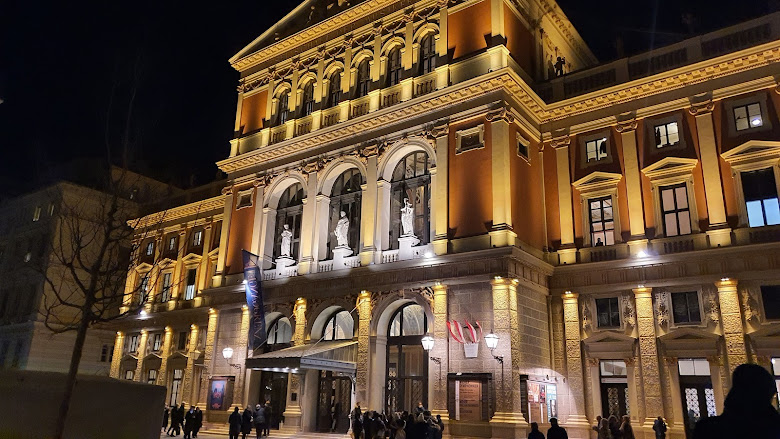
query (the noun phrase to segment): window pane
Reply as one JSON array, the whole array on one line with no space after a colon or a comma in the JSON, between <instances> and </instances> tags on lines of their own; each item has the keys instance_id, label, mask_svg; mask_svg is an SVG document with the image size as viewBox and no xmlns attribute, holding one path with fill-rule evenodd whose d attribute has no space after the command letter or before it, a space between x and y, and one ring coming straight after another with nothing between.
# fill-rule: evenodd
<instances>
[{"instance_id":1,"label":"window pane","mask_svg":"<svg viewBox=\"0 0 780 439\"><path fill-rule=\"evenodd\" d=\"M760 104L756 103L748 105L748 116L750 124L750 127L760 127L763 123L761 113Z\"/></svg>"},{"instance_id":2,"label":"window pane","mask_svg":"<svg viewBox=\"0 0 780 439\"><path fill-rule=\"evenodd\" d=\"M420 305L409 305L404 308L403 313L403 335L407 336L414 335L425 335L425 317L423 309Z\"/></svg>"},{"instance_id":3,"label":"window pane","mask_svg":"<svg viewBox=\"0 0 780 439\"><path fill-rule=\"evenodd\" d=\"M612 230L605 232L605 238L604 243L605 241L606 245L613 245L614 243L614 234Z\"/></svg>"},{"instance_id":4,"label":"window pane","mask_svg":"<svg viewBox=\"0 0 780 439\"><path fill-rule=\"evenodd\" d=\"M661 190L662 212L668 212L673 211L675 206L674 201L674 190L669 188L665 188Z\"/></svg>"},{"instance_id":5,"label":"window pane","mask_svg":"<svg viewBox=\"0 0 780 439\"><path fill-rule=\"evenodd\" d=\"M693 362L695 375L700 376L710 376L710 370L709 361L705 359L694 359Z\"/></svg>"},{"instance_id":6,"label":"window pane","mask_svg":"<svg viewBox=\"0 0 780 439\"><path fill-rule=\"evenodd\" d=\"M679 375L684 376L691 376L695 375L694 364L693 360L689 359L679 359L678 362Z\"/></svg>"},{"instance_id":7,"label":"window pane","mask_svg":"<svg viewBox=\"0 0 780 439\"><path fill-rule=\"evenodd\" d=\"M771 198L763 201L764 205L764 209L766 217L766 225L773 225L780 224L780 206L778 203L778 198Z\"/></svg>"},{"instance_id":8,"label":"window pane","mask_svg":"<svg viewBox=\"0 0 780 439\"><path fill-rule=\"evenodd\" d=\"M691 234L692 230L691 229L690 211L683 211L678 213L679 221L678 221L680 229L680 235L684 235Z\"/></svg>"},{"instance_id":9,"label":"window pane","mask_svg":"<svg viewBox=\"0 0 780 439\"><path fill-rule=\"evenodd\" d=\"M677 220L678 218L676 213L668 213L664 215L664 220L665 230L666 236L678 236Z\"/></svg>"},{"instance_id":10,"label":"window pane","mask_svg":"<svg viewBox=\"0 0 780 439\"><path fill-rule=\"evenodd\" d=\"M607 220L612 220L613 218L613 211L611 205L611 200L605 200L604 205L605 205L604 210L604 219Z\"/></svg>"},{"instance_id":11,"label":"window pane","mask_svg":"<svg viewBox=\"0 0 780 439\"><path fill-rule=\"evenodd\" d=\"M780 376L780 358L772 358L771 361L773 370L773 374L776 376Z\"/></svg>"},{"instance_id":12,"label":"window pane","mask_svg":"<svg viewBox=\"0 0 780 439\"><path fill-rule=\"evenodd\" d=\"M677 209L684 209L688 208L687 194L687 190L685 186L680 186L675 189L675 195L677 203Z\"/></svg>"},{"instance_id":13,"label":"window pane","mask_svg":"<svg viewBox=\"0 0 780 439\"><path fill-rule=\"evenodd\" d=\"M761 201L749 201L746 203L749 225L751 227L760 227L765 225L763 214L762 204Z\"/></svg>"},{"instance_id":14,"label":"window pane","mask_svg":"<svg viewBox=\"0 0 780 439\"><path fill-rule=\"evenodd\" d=\"M780 286L776 285L770 286L761 286L761 291L765 317L772 320L776 319L780 319Z\"/></svg>"},{"instance_id":15,"label":"window pane","mask_svg":"<svg viewBox=\"0 0 780 439\"><path fill-rule=\"evenodd\" d=\"M749 128L746 109L745 107L738 107L733 109L734 113L736 129L739 131L744 130Z\"/></svg>"}]
</instances>

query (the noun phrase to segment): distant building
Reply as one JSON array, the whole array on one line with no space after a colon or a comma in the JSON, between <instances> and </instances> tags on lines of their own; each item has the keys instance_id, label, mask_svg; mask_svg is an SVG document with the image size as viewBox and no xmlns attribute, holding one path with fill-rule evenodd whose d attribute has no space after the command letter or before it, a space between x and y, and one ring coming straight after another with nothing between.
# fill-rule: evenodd
<instances>
[{"instance_id":1,"label":"distant building","mask_svg":"<svg viewBox=\"0 0 780 439\"><path fill-rule=\"evenodd\" d=\"M332 407L338 407L339 428L346 429L349 409L358 401L364 409L391 412L414 409L419 402L446 421L448 434L459 437L525 438L531 421L543 424L556 415L574 438L587 438L597 415L629 415L639 434L650 438L653 418L664 415L670 426L669 437L682 438L697 419L721 411L732 371L740 362L758 362L780 378L780 133L778 79L780 72L780 14L774 14L639 55L599 65L555 2L394 0L306 1L231 59L240 76L234 138L230 156L216 164L229 175L222 194L149 215L149 224L163 218L164 228L140 244L154 263L133 267L127 281L135 284L155 269L171 277L150 294L147 316L118 321L112 376L168 386L168 403L199 404L211 422L225 422L230 408L269 400L287 429L330 431ZM242 282L242 248L261 256L268 344L248 350L249 317ZM492 343L464 344L477 320Z\"/></svg>"}]
</instances>

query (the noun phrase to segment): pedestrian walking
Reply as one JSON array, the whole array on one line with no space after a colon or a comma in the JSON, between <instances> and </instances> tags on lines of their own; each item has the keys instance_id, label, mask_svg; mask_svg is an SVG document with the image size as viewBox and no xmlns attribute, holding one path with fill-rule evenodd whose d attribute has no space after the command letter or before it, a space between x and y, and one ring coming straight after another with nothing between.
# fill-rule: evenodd
<instances>
[{"instance_id":1,"label":"pedestrian walking","mask_svg":"<svg viewBox=\"0 0 780 439\"><path fill-rule=\"evenodd\" d=\"M198 433L201 428L202 428L203 424L203 414L201 410L196 405L195 410L195 423L193 433L193 437L196 438L198 437Z\"/></svg>"},{"instance_id":2,"label":"pedestrian walking","mask_svg":"<svg viewBox=\"0 0 780 439\"><path fill-rule=\"evenodd\" d=\"M242 415L241 422L241 427L242 439L246 439L248 434L250 434L252 426L253 419L252 418L252 410L248 407L246 407Z\"/></svg>"},{"instance_id":3,"label":"pedestrian walking","mask_svg":"<svg viewBox=\"0 0 780 439\"><path fill-rule=\"evenodd\" d=\"M608 419L603 418L599 417L600 421L599 425L595 428L598 436L596 437L599 439L613 439L611 431L610 431Z\"/></svg>"},{"instance_id":4,"label":"pedestrian walking","mask_svg":"<svg viewBox=\"0 0 780 439\"><path fill-rule=\"evenodd\" d=\"M186 413L184 417L184 439L192 439L192 433L194 429L195 421L195 413L194 408L192 405Z\"/></svg>"},{"instance_id":5,"label":"pedestrian walking","mask_svg":"<svg viewBox=\"0 0 780 439\"><path fill-rule=\"evenodd\" d=\"M622 439L622 433L620 430L620 423L615 415L610 415L608 419L608 425L613 439Z\"/></svg>"},{"instance_id":6,"label":"pedestrian walking","mask_svg":"<svg viewBox=\"0 0 780 439\"><path fill-rule=\"evenodd\" d=\"M228 422L229 420L229 439L238 439L239 435L241 431L242 421L242 416L239 412L239 408L235 407L233 412L230 416Z\"/></svg>"},{"instance_id":7,"label":"pedestrian walking","mask_svg":"<svg viewBox=\"0 0 780 439\"><path fill-rule=\"evenodd\" d=\"M550 418L550 422L551 426L547 432L547 439L568 439L566 430L558 425L558 419L553 417L554 418Z\"/></svg>"},{"instance_id":8,"label":"pedestrian walking","mask_svg":"<svg viewBox=\"0 0 780 439\"><path fill-rule=\"evenodd\" d=\"M534 422L533 421L530 425L531 429L531 432L529 432L527 439L545 439L545 438L544 434L540 431L539 430L538 423Z\"/></svg>"},{"instance_id":9,"label":"pedestrian walking","mask_svg":"<svg viewBox=\"0 0 780 439\"><path fill-rule=\"evenodd\" d=\"M167 405L166 405L164 409L164 414L162 424L162 431L166 431L168 424L170 413L170 411Z\"/></svg>"},{"instance_id":10,"label":"pedestrian walking","mask_svg":"<svg viewBox=\"0 0 780 439\"><path fill-rule=\"evenodd\" d=\"M661 416L658 416L654 422L653 429L655 432L656 439L665 439L666 437L667 426L665 422Z\"/></svg>"},{"instance_id":11,"label":"pedestrian walking","mask_svg":"<svg viewBox=\"0 0 780 439\"><path fill-rule=\"evenodd\" d=\"M361 439L363 430L362 423L362 414L361 409L359 403L357 403L352 411L350 415L352 430L352 435L353 439Z\"/></svg>"},{"instance_id":12,"label":"pedestrian walking","mask_svg":"<svg viewBox=\"0 0 780 439\"><path fill-rule=\"evenodd\" d=\"M256 437L259 439L264 434L266 420L265 415L265 411L264 407L259 404L257 404L255 408L255 412L253 417L253 421L256 433Z\"/></svg>"},{"instance_id":13,"label":"pedestrian walking","mask_svg":"<svg viewBox=\"0 0 780 439\"><path fill-rule=\"evenodd\" d=\"M635 439L635 435L634 435L632 427L630 423L630 415L624 415L622 419L622 423L620 429L622 439Z\"/></svg>"},{"instance_id":14,"label":"pedestrian walking","mask_svg":"<svg viewBox=\"0 0 780 439\"><path fill-rule=\"evenodd\" d=\"M270 425L272 421L272 416L273 414L271 405L269 400L267 400L264 407L265 423L263 434L266 437L268 437L270 432Z\"/></svg>"}]
</instances>

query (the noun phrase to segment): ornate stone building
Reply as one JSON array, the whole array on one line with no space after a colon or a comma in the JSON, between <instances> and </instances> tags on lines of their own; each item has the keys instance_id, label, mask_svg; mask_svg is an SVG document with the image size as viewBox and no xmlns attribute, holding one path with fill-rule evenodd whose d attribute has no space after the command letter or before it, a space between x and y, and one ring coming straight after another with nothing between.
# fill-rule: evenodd
<instances>
[{"instance_id":1,"label":"ornate stone building","mask_svg":"<svg viewBox=\"0 0 780 439\"><path fill-rule=\"evenodd\" d=\"M558 417L572 437L587 438L596 415L630 415L639 436L652 437L652 420L665 416L673 438L684 437L689 423L720 410L735 366L749 360L771 369L780 352L780 252L778 74L780 15L776 14L625 59L599 65L558 6L547 0L371 0L347 2L308 0L229 60L240 74L234 138L229 157L217 164L229 177L222 195L161 212L148 221L165 220L155 239L137 243L152 261L131 271L127 284L135 285L151 272L160 277L143 314L118 324L112 376L167 385L170 403L200 404L211 422L224 422L231 407L269 400L286 428L329 431L331 409L335 404L342 429L351 405L390 412L412 409L419 401L446 421L451 437L525 437L531 423ZM245 305L241 249L261 255L268 344L248 351L249 313ZM495 349L482 342L466 323L498 337ZM427 334L434 345L422 347Z\"/></svg>"}]
</instances>

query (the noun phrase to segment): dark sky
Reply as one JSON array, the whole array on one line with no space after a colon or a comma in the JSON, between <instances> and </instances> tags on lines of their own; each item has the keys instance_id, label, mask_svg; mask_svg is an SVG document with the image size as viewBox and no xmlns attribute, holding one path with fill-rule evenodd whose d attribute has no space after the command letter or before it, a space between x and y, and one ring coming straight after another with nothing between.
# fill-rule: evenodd
<instances>
[{"instance_id":1,"label":"dark sky","mask_svg":"<svg viewBox=\"0 0 780 439\"><path fill-rule=\"evenodd\" d=\"M0 7L0 97L6 101L0 105L0 199L24 191L43 183L57 164L80 157L105 157L107 143L116 151L125 130L130 99L136 93L129 125L133 167L161 180L185 187L212 181L217 171L214 162L228 156L235 112L237 75L226 60L299 3L295 1L267 0L212 1L207 3L158 0L82 2L43 0L11 0ZM723 1L719 0L644 1L606 0L559 0L560 5L602 62L616 57L618 36L628 54L742 21L776 9L776 0Z\"/></svg>"}]
</instances>

